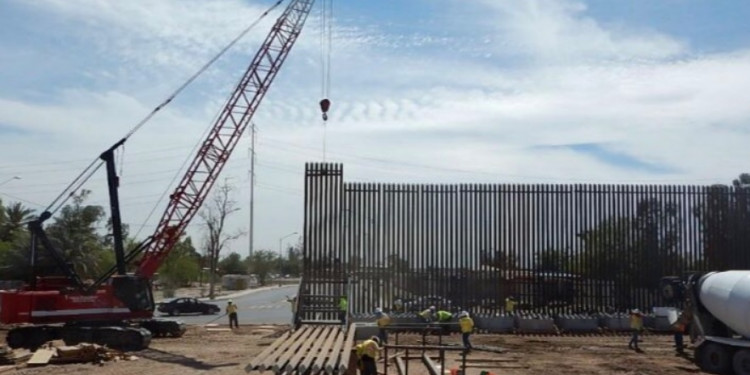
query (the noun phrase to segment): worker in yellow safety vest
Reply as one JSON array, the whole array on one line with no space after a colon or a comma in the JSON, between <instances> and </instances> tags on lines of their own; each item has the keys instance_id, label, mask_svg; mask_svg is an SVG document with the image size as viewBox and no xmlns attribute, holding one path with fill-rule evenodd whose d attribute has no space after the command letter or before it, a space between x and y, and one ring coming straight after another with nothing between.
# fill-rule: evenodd
<instances>
[{"instance_id":1,"label":"worker in yellow safety vest","mask_svg":"<svg viewBox=\"0 0 750 375\"><path fill-rule=\"evenodd\" d=\"M419 313L419 315L423 321L423 322L428 323L432 322L434 320L435 316L436 309L435 306L431 306L427 309L426 309Z\"/></svg>"},{"instance_id":2,"label":"worker in yellow safety vest","mask_svg":"<svg viewBox=\"0 0 750 375\"><path fill-rule=\"evenodd\" d=\"M513 313L515 310L515 308L518 303L514 296L510 294L505 300L505 312L509 314Z\"/></svg>"},{"instance_id":3,"label":"worker in yellow safety vest","mask_svg":"<svg viewBox=\"0 0 750 375\"><path fill-rule=\"evenodd\" d=\"M472 349L472 346L470 342L470 335L472 334L474 327L474 322L467 311L463 311L458 315L459 319L459 323L462 335L463 346L467 349Z\"/></svg>"},{"instance_id":4,"label":"worker in yellow safety vest","mask_svg":"<svg viewBox=\"0 0 750 375\"><path fill-rule=\"evenodd\" d=\"M374 314L376 318L376 322L378 327L378 336L381 343L386 344L387 342L387 332L386 328L391 322L389 315L383 312L382 308L379 307L375 309Z\"/></svg>"},{"instance_id":5,"label":"worker in yellow safety vest","mask_svg":"<svg viewBox=\"0 0 750 375\"><path fill-rule=\"evenodd\" d=\"M379 356L380 346L380 342L378 336L372 336L371 338L361 343L356 346L356 353L358 360L358 366L362 375L377 375L376 362Z\"/></svg>"},{"instance_id":6,"label":"worker in yellow safety vest","mask_svg":"<svg viewBox=\"0 0 750 375\"><path fill-rule=\"evenodd\" d=\"M237 305L233 304L232 300L227 301L226 312L227 316L228 314L229 319L229 323L230 329L234 327L234 328L238 328L238 319L237 312L238 310Z\"/></svg>"},{"instance_id":7,"label":"worker in yellow safety vest","mask_svg":"<svg viewBox=\"0 0 750 375\"><path fill-rule=\"evenodd\" d=\"M338 303L339 313L339 318L342 324L346 324L346 320L348 313L348 300L346 296L341 296L339 299Z\"/></svg>"},{"instance_id":8,"label":"worker in yellow safety vest","mask_svg":"<svg viewBox=\"0 0 750 375\"><path fill-rule=\"evenodd\" d=\"M643 314L637 309L633 309L630 313L629 318L630 322L630 326L632 333L631 339L629 343L629 348L638 352L641 350L638 346L639 336L643 328Z\"/></svg>"}]
</instances>

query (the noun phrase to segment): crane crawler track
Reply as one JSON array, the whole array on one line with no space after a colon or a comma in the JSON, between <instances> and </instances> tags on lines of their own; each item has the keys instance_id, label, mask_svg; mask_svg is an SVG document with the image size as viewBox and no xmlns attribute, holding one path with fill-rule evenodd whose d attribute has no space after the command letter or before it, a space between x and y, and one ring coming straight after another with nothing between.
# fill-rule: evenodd
<instances>
[{"instance_id":1,"label":"crane crawler track","mask_svg":"<svg viewBox=\"0 0 750 375\"><path fill-rule=\"evenodd\" d=\"M184 323L176 321L154 319L135 322L124 326L122 322L111 324L96 323L92 324L82 324L22 326L12 328L7 334L7 343L12 348L23 348L34 350L52 340L63 340L66 345L75 345L81 343L93 343L124 351L136 351L146 349L149 345L153 337L179 337L183 335L186 329Z\"/></svg>"}]
</instances>

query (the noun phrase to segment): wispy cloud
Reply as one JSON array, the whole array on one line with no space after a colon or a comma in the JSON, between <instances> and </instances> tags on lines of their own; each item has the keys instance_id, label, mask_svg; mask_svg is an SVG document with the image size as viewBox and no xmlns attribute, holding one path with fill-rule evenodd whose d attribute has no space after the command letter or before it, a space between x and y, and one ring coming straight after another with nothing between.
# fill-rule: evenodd
<instances>
[{"instance_id":1,"label":"wispy cloud","mask_svg":"<svg viewBox=\"0 0 750 375\"><path fill-rule=\"evenodd\" d=\"M344 161L347 178L370 181L423 182L726 182L746 168L750 108L743 99L750 84L750 47L710 54L694 52L690 39L623 22L600 22L582 1L443 0L417 21L388 26L388 19L414 11L414 4L378 10L383 13L362 19L354 2L338 9L333 36L331 118L324 128L317 105L321 93L319 21L314 13L254 119L259 128L256 211L260 244L273 247L278 236L300 228L303 162L322 160L325 139L326 161ZM44 203L74 176L78 167L119 138L268 6L270 1L166 1L43 0L32 2L14 0L6 3L0 18L20 11L31 18L13 34L28 41L24 45L7 36L0 38L0 57L12 56L0 92L0 124L16 130L13 143L0 147L1 173L24 174L24 187L7 185L8 193ZM135 223L144 219L150 203L165 190L226 99L273 20L273 16L128 142L124 156L123 196L125 216ZM223 173L240 187L247 185L249 140L243 139ZM249 200L246 187L236 191L243 208ZM33 16L55 20L45 30ZM238 217L234 225L246 225L245 219ZM51 160L62 164L43 166Z\"/></svg>"}]
</instances>

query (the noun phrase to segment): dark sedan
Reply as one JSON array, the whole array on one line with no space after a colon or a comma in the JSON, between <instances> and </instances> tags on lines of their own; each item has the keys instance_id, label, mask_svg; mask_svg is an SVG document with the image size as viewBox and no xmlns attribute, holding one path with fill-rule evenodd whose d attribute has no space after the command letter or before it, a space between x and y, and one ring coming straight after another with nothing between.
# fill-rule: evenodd
<instances>
[{"instance_id":1,"label":"dark sedan","mask_svg":"<svg viewBox=\"0 0 750 375\"><path fill-rule=\"evenodd\" d=\"M176 298L159 304L157 310L162 313L171 315L171 316L183 314L192 314L196 313L203 314L218 314L221 310L218 306L213 304L202 302L194 298Z\"/></svg>"}]
</instances>

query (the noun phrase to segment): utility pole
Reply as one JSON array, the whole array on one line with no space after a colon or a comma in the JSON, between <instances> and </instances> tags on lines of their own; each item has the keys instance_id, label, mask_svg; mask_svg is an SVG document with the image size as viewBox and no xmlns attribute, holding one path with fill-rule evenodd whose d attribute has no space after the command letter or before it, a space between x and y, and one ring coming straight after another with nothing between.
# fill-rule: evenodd
<instances>
[{"instance_id":1,"label":"utility pole","mask_svg":"<svg viewBox=\"0 0 750 375\"><path fill-rule=\"evenodd\" d=\"M252 257L254 250L254 246L253 242L254 238L254 195L255 175L254 171L255 167L255 159L256 151L255 153L256 141L256 128L254 123L251 123L251 146L250 150L251 164L249 173L250 175L250 187L249 220L249 257Z\"/></svg>"}]
</instances>

